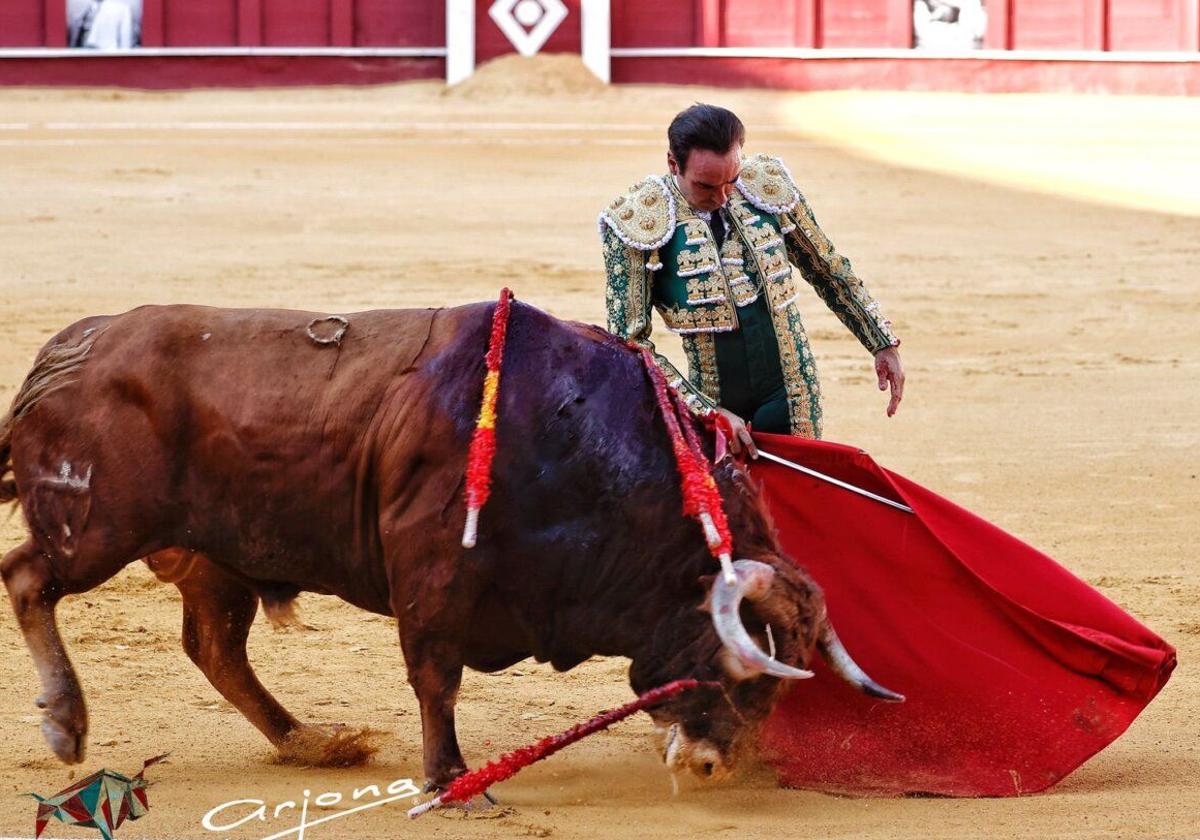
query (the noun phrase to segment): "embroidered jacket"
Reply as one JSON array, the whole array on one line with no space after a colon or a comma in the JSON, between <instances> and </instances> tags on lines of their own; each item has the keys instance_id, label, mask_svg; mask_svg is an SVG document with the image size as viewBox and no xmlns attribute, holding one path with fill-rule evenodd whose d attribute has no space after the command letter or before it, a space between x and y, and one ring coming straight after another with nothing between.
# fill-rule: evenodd
<instances>
[{"instance_id":1,"label":"embroidered jacket","mask_svg":"<svg viewBox=\"0 0 1200 840\"><path fill-rule=\"evenodd\" d=\"M738 329L738 309L766 295L778 343L792 434L820 437L821 415L819 386L814 361L796 303L799 293L792 269L793 263L835 314L871 353L899 343L878 307L852 269L824 235L782 160L761 154L746 160L726 208L731 224L719 253L709 224L697 216L676 187L673 176L650 176L616 198L599 216L607 277L606 298L609 331L650 350L672 383L699 414L714 409L721 395L714 334ZM655 352L651 337L651 309L656 307L670 331L682 334L689 376L685 379L665 356Z\"/></svg>"}]
</instances>

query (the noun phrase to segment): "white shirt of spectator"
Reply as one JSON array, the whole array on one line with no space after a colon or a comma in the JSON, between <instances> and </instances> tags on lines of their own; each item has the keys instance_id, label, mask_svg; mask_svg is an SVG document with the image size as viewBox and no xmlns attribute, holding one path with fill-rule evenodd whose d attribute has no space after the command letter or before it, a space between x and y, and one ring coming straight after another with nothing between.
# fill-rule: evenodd
<instances>
[{"instance_id":1,"label":"white shirt of spectator","mask_svg":"<svg viewBox=\"0 0 1200 840\"><path fill-rule=\"evenodd\" d=\"M100 0L85 40L83 46L87 48L104 50L127 49L134 47L133 32L133 17L131 8L120 0Z\"/></svg>"}]
</instances>

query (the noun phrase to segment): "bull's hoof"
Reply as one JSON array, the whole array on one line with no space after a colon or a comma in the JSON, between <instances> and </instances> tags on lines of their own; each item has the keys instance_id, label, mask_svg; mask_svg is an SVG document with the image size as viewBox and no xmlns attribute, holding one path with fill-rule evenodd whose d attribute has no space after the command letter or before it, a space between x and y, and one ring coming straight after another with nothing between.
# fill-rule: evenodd
<instances>
[{"instance_id":1,"label":"bull's hoof","mask_svg":"<svg viewBox=\"0 0 1200 840\"><path fill-rule=\"evenodd\" d=\"M86 736L69 732L55 721L44 720L40 726L44 737L51 749L62 762L68 764L76 764L82 762L85 756L86 746Z\"/></svg>"},{"instance_id":2,"label":"bull's hoof","mask_svg":"<svg viewBox=\"0 0 1200 840\"><path fill-rule=\"evenodd\" d=\"M492 810L500 803L487 791L482 794L474 797L467 802L453 803L454 806L469 813L478 813Z\"/></svg>"},{"instance_id":3,"label":"bull's hoof","mask_svg":"<svg viewBox=\"0 0 1200 840\"><path fill-rule=\"evenodd\" d=\"M57 757L66 764L74 764L83 761L86 750L86 733L87 725L85 708L81 698L63 697L48 702L44 697L38 697L37 704L43 711L41 730L46 742Z\"/></svg>"},{"instance_id":4,"label":"bull's hoof","mask_svg":"<svg viewBox=\"0 0 1200 840\"><path fill-rule=\"evenodd\" d=\"M356 729L340 726L328 727L305 725L294 730L277 746L279 760L284 763L323 767L346 767L366 764L378 750L377 741L380 732L372 729Z\"/></svg>"},{"instance_id":5,"label":"bull's hoof","mask_svg":"<svg viewBox=\"0 0 1200 840\"><path fill-rule=\"evenodd\" d=\"M497 798L488 790L466 802L451 802L445 807L452 807L463 811L472 812L486 811L500 804ZM440 784L428 779L423 788L423 793L441 794L449 783Z\"/></svg>"}]
</instances>

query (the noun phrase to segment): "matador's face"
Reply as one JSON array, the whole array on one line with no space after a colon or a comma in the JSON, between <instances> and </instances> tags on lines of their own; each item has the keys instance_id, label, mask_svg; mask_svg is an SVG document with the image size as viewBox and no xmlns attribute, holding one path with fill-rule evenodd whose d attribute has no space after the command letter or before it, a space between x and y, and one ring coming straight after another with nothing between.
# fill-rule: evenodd
<instances>
[{"instance_id":1,"label":"matador's face","mask_svg":"<svg viewBox=\"0 0 1200 840\"><path fill-rule=\"evenodd\" d=\"M685 167L680 167L674 156L668 152L668 163L670 170L675 176L681 192L693 209L705 212L712 212L724 206L733 190L741 168L741 147L739 143L723 154L703 149L692 149L688 155Z\"/></svg>"}]
</instances>

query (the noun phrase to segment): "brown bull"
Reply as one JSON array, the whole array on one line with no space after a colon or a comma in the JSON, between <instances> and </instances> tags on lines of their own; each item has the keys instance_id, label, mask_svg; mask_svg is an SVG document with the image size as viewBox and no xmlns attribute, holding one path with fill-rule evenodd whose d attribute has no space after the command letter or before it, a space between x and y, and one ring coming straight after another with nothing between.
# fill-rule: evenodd
<instances>
[{"instance_id":1,"label":"brown bull","mask_svg":"<svg viewBox=\"0 0 1200 840\"><path fill-rule=\"evenodd\" d=\"M736 746L771 710L783 676L799 677L818 646L838 672L870 693L896 700L854 666L832 633L819 589L780 551L756 488L728 461L716 471L739 560L737 585L723 584L697 525L683 517L675 462L640 358L598 328L564 323L524 304L513 307L503 377L492 497L482 515L478 548L462 549L464 460L480 398L491 307L482 304L442 310L374 311L349 315L346 335L335 342L311 313L170 306L82 320L56 336L40 353L0 432L1 499L20 501L31 536L4 558L0 569L41 680L44 736L60 760L82 760L87 726L83 694L55 625L54 608L61 596L91 590L140 557L174 576L184 600L183 648L218 690L281 750L300 733L311 734L259 684L246 658L246 638L260 598L269 611L284 608L299 591L332 594L371 612L396 617L407 672L421 708L425 773L432 786L443 785L465 769L454 729L454 706L463 665L483 671L502 669L530 656L565 671L595 654L629 657L631 686L638 692L683 676L722 682L722 689L700 689L653 710L669 764L716 776L731 765ZM770 624L778 662L760 651Z\"/></svg>"}]
</instances>

